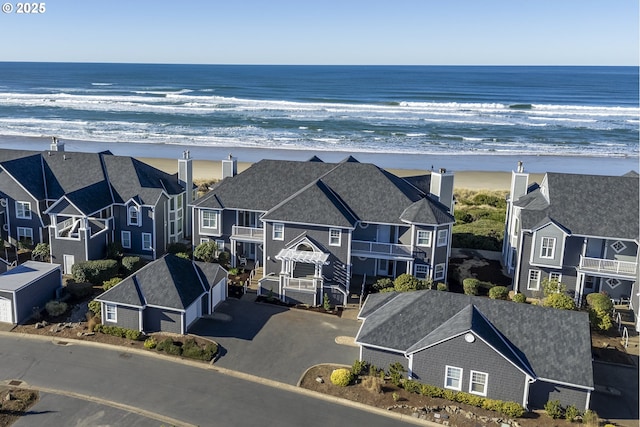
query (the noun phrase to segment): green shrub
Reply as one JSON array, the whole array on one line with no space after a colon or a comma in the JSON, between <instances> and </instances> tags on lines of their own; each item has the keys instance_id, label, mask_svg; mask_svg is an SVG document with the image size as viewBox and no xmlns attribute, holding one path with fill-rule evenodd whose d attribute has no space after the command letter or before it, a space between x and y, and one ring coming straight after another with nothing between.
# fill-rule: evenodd
<instances>
[{"instance_id":1,"label":"green shrub","mask_svg":"<svg viewBox=\"0 0 640 427\"><path fill-rule=\"evenodd\" d=\"M354 376L358 376L362 374L367 368L367 362L357 359L356 359L353 364L351 370L351 371Z\"/></svg>"},{"instance_id":2,"label":"green shrub","mask_svg":"<svg viewBox=\"0 0 640 427\"><path fill-rule=\"evenodd\" d=\"M459 392L455 394L455 402L467 404L478 407L482 407L482 405L485 399L483 397L464 392Z\"/></svg>"},{"instance_id":3,"label":"green shrub","mask_svg":"<svg viewBox=\"0 0 640 427\"><path fill-rule=\"evenodd\" d=\"M126 338L134 341L139 340L142 335L141 331L124 328L118 326L112 325L105 325L101 324L94 327L94 331L122 338Z\"/></svg>"},{"instance_id":4,"label":"green shrub","mask_svg":"<svg viewBox=\"0 0 640 427\"><path fill-rule=\"evenodd\" d=\"M563 415L563 411L560 402L557 400L552 400L554 401L549 401L545 403L544 408L548 416L549 416L553 419L558 419L562 417Z\"/></svg>"},{"instance_id":5,"label":"green shrub","mask_svg":"<svg viewBox=\"0 0 640 427\"><path fill-rule=\"evenodd\" d=\"M501 410L502 406L502 401L491 399L485 399L482 403L482 408L485 409L498 412Z\"/></svg>"},{"instance_id":6,"label":"green shrub","mask_svg":"<svg viewBox=\"0 0 640 427\"><path fill-rule=\"evenodd\" d=\"M179 356L182 352L182 348L174 343L172 339L168 338L158 343L156 349L159 351L163 351L171 355L175 355Z\"/></svg>"},{"instance_id":7,"label":"green shrub","mask_svg":"<svg viewBox=\"0 0 640 427\"><path fill-rule=\"evenodd\" d=\"M518 294L514 294L512 298L512 301L519 303L525 303L526 301L526 295L525 295L522 293L516 293Z\"/></svg>"},{"instance_id":8,"label":"green shrub","mask_svg":"<svg viewBox=\"0 0 640 427\"><path fill-rule=\"evenodd\" d=\"M49 259L50 255L50 247L48 243L38 243L35 247L32 252L32 258L34 258L41 261L46 261Z\"/></svg>"},{"instance_id":9,"label":"green shrub","mask_svg":"<svg viewBox=\"0 0 640 427\"><path fill-rule=\"evenodd\" d=\"M139 331L138 330L126 329L125 332L125 338L136 341L140 339L142 335L143 334Z\"/></svg>"},{"instance_id":10,"label":"green shrub","mask_svg":"<svg viewBox=\"0 0 640 427\"><path fill-rule=\"evenodd\" d=\"M229 252L224 251L220 251L217 258L219 264L226 266L229 265L230 261L230 256Z\"/></svg>"},{"instance_id":11,"label":"green shrub","mask_svg":"<svg viewBox=\"0 0 640 427\"><path fill-rule=\"evenodd\" d=\"M204 242L198 245L195 249L193 253L194 257L202 261L207 262L214 262L216 259L216 255L218 252L217 248L217 244L213 241L207 241L209 242Z\"/></svg>"},{"instance_id":12,"label":"green shrub","mask_svg":"<svg viewBox=\"0 0 640 427\"><path fill-rule=\"evenodd\" d=\"M542 287L544 296L547 297L553 294L564 293L566 292L566 286L559 282L555 279L550 279L547 277L542 280L541 287Z\"/></svg>"},{"instance_id":13,"label":"green shrub","mask_svg":"<svg viewBox=\"0 0 640 427\"><path fill-rule=\"evenodd\" d=\"M179 253L186 253L190 252L191 249L189 245L179 242L175 242L167 245L166 251L169 253L177 255Z\"/></svg>"},{"instance_id":14,"label":"green shrub","mask_svg":"<svg viewBox=\"0 0 640 427\"><path fill-rule=\"evenodd\" d=\"M73 279L77 282L88 282L99 285L117 275L118 271L118 265L117 260L107 259L105 260L85 261L76 263L73 265L72 270Z\"/></svg>"},{"instance_id":15,"label":"green shrub","mask_svg":"<svg viewBox=\"0 0 640 427\"><path fill-rule=\"evenodd\" d=\"M184 259L191 260L191 256L186 252L179 252L175 254L177 258L178 257Z\"/></svg>"},{"instance_id":16,"label":"green shrub","mask_svg":"<svg viewBox=\"0 0 640 427\"><path fill-rule=\"evenodd\" d=\"M607 331L613 327L612 315L613 307L613 303L607 295L602 293L593 293L587 295L587 303L589 307L589 316L592 327L602 331Z\"/></svg>"},{"instance_id":17,"label":"green shrub","mask_svg":"<svg viewBox=\"0 0 640 427\"><path fill-rule=\"evenodd\" d=\"M432 397L438 397L436 398L442 397L444 393L444 389L443 389L439 387L427 384L422 384L421 387L420 392L423 396Z\"/></svg>"},{"instance_id":18,"label":"green shrub","mask_svg":"<svg viewBox=\"0 0 640 427\"><path fill-rule=\"evenodd\" d=\"M106 291L110 289L121 282L121 279L117 277L115 277L111 279L103 282L102 287L103 290Z\"/></svg>"},{"instance_id":19,"label":"green shrub","mask_svg":"<svg viewBox=\"0 0 640 427\"><path fill-rule=\"evenodd\" d=\"M330 301L329 297L327 293L324 293L323 298L323 306L324 310L329 311L330 311L331 308Z\"/></svg>"},{"instance_id":20,"label":"green shrub","mask_svg":"<svg viewBox=\"0 0 640 427\"><path fill-rule=\"evenodd\" d=\"M472 278L467 278L463 280L463 288L464 294L469 295L477 295L478 293L479 286L480 282L478 279Z\"/></svg>"},{"instance_id":21,"label":"green shrub","mask_svg":"<svg viewBox=\"0 0 640 427\"><path fill-rule=\"evenodd\" d=\"M389 366L389 376L392 383L396 386L400 386L403 378L403 374L407 371L406 370L403 365L399 362L395 362Z\"/></svg>"},{"instance_id":22,"label":"green shrub","mask_svg":"<svg viewBox=\"0 0 640 427\"><path fill-rule=\"evenodd\" d=\"M448 289L447 284L443 283L437 283L436 288L437 286L437 290L442 291L448 291Z\"/></svg>"},{"instance_id":23,"label":"green shrub","mask_svg":"<svg viewBox=\"0 0 640 427\"><path fill-rule=\"evenodd\" d=\"M598 414L594 411L589 409L587 409L583 415L582 418L582 423L588 427L598 427L599 425L599 418Z\"/></svg>"},{"instance_id":24,"label":"green shrub","mask_svg":"<svg viewBox=\"0 0 640 427\"><path fill-rule=\"evenodd\" d=\"M157 340L153 337L148 337L144 342L144 347L148 349L152 349L156 348L157 344Z\"/></svg>"},{"instance_id":25,"label":"green shrub","mask_svg":"<svg viewBox=\"0 0 640 427\"><path fill-rule=\"evenodd\" d=\"M501 409L498 411L503 414L510 417L519 418L523 416L525 412L525 410L523 406L515 402L506 401L508 402L502 402Z\"/></svg>"},{"instance_id":26,"label":"green shrub","mask_svg":"<svg viewBox=\"0 0 640 427\"><path fill-rule=\"evenodd\" d=\"M451 401L455 401L455 398L456 392L452 390L448 389L444 389L441 397L447 400Z\"/></svg>"},{"instance_id":27,"label":"green shrub","mask_svg":"<svg viewBox=\"0 0 640 427\"><path fill-rule=\"evenodd\" d=\"M341 387L345 387L349 385L353 379L352 374L350 370L345 368L340 368L332 371L330 378L331 383Z\"/></svg>"},{"instance_id":28,"label":"green shrub","mask_svg":"<svg viewBox=\"0 0 640 427\"><path fill-rule=\"evenodd\" d=\"M94 315L99 316L100 316L101 312L101 303L97 301L93 300L88 303L88 307L89 309Z\"/></svg>"},{"instance_id":29,"label":"green shrub","mask_svg":"<svg viewBox=\"0 0 640 427\"><path fill-rule=\"evenodd\" d=\"M379 292L383 289L388 288L393 288L393 282L390 278L384 277L386 278L381 278L376 281L372 286L374 290Z\"/></svg>"},{"instance_id":30,"label":"green shrub","mask_svg":"<svg viewBox=\"0 0 640 427\"><path fill-rule=\"evenodd\" d=\"M505 300L509 297L508 296L509 291L507 287L501 286L495 286L489 289L489 297L492 299L496 299Z\"/></svg>"},{"instance_id":31,"label":"green shrub","mask_svg":"<svg viewBox=\"0 0 640 427\"><path fill-rule=\"evenodd\" d=\"M573 310L577 309L574 300L566 294L556 293L548 296L543 300L543 305L546 307L552 307L558 309Z\"/></svg>"},{"instance_id":32,"label":"green shrub","mask_svg":"<svg viewBox=\"0 0 640 427\"><path fill-rule=\"evenodd\" d=\"M122 258L122 266L125 271L128 276L133 273L142 267L143 263L142 259L138 256L127 256Z\"/></svg>"},{"instance_id":33,"label":"green shrub","mask_svg":"<svg viewBox=\"0 0 640 427\"><path fill-rule=\"evenodd\" d=\"M486 205L494 207L502 210L506 209L506 199L493 195L482 193L480 193L475 195L472 199L473 204L478 205Z\"/></svg>"},{"instance_id":34,"label":"green shrub","mask_svg":"<svg viewBox=\"0 0 640 427\"><path fill-rule=\"evenodd\" d=\"M461 210L456 209L454 212L454 217L456 221L456 224L465 224L473 222L474 220L473 216L468 212Z\"/></svg>"},{"instance_id":35,"label":"green shrub","mask_svg":"<svg viewBox=\"0 0 640 427\"><path fill-rule=\"evenodd\" d=\"M402 386L407 392L419 394L421 391L421 384L418 382L413 380L407 379L406 379L402 381Z\"/></svg>"},{"instance_id":36,"label":"green shrub","mask_svg":"<svg viewBox=\"0 0 640 427\"><path fill-rule=\"evenodd\" d=\"M52 300L45 304L45 309L49 316L54 317L60 316L66 312L69 306L64 302Z\"/></svg>"},{"instance_id":37,"label":"green shrub","mask_svg":"<svg viewBox=\"0 0 640 427\"><path fill-rule=\"evenodd\" d=\"M575 421L580 415L580 412L577 407L573 406L574 405L570 405L565 408L565 419L571 422Z\"/></svg>"},{"instance_id":38,"label":"green shrub","mask_svg":"<svg viewBox=\"0 0 640 427\"><path fill-rule=\"evenodd\" d=\"M72 298L80 300L87 298L93 294L93 285L90 283L77 283L69 283L65 286Z\"/></svg>"},{"instance_id":39,"label":"green shrub","mask_svg":"<svg viewBox=\"0 0 640 427\"><path fill-rule=\"evenodd\" d=\"M428 280L422 280L415 277L407 273L403 273L397 277L394 281L394 290L398 292L406 292L418 290L429 289L431 286L431 282Z\"/></svg>"},{"instance_id":40,"label":"green shrub","mask_svg":"<svg viewBox=\"0 0 640 427\"><path fill-rule=\"evenodd\" d=\"M393 397L394 402L396 402L400 400L400 396L397 392L393 392L392 395L392 399Z\"/></svg>"}]
</instances>

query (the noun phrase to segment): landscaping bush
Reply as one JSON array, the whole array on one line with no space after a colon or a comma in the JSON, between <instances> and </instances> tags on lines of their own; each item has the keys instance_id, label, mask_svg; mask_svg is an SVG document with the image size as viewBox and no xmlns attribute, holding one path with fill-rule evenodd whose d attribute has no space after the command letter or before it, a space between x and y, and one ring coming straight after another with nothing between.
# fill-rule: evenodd
<instances>
[{"instance_id":1,"label":"landscaping bush","mask_svg":"<svg viewBox=\"0 0 640 427\"><path fill-rule=\"evenodd\" d=\"M571 310L575 310L576 306L574 300L570 297L568 295L559 293L555 293L548 296L544 299L543 304L546 307L551 307L559 309Z\"/></svg>"},{"instance_id":2,"label":"landscaping bush","mask_svg":"<svg viewBox=\"0 0 640 427\"><path fill-rule=\"evenodd\" d=\"M182 356L185 357L200 360L206 361L210 361L214 357L217 352L217 345L212 343L207 345L202 349L193 339L189 339L184 342L182 349Z\"/></svg>"},{"instance_id":3,"label":"landscaping bush","mask_svg":"<svg viewBox=\"0 0 640 427\"><path fill-rule=\"evenodd\" d=\"M94 331L118 337L125 338L129 339L134 341L139 340L142 335L141 331L118 327L120 326L99 324L94 327Z\"/></svg>"},{"instance_id":4,"label":"landscaping bush","mask_svg":"<svg viewBox=\"0 0 640 427\"><path fill-rule=\"evenodd\" d=\"M54 317L60 316L66 312L69 306L64 302L52 300L45 304L45 309L49 316Z\"/></svg>"},{"instance_id":5,"label":"landscaping bush","mask_svg":"<svg viewBox=\"0 0 640 427\"><path fill-rule=\"evenodd\" d=\"M354 376L358 376L360 375L366 370L367 366L367 362L357 359L356 359L353 364L351 370L351 371Z\"/></svg>"},{"instance_id":6,"label":"landscaping bush","mask_svg":"<svg viewBox=\"0 0 640 427\"><path fill-rule=\"evenodd\" d=\"M491 299L495 299L506 300L508 297L509 291L507 287L501 286L495 286L489 289L489 296Z\"/></svg>"},{"instance_id":7,"label":"landscaping bush","mask_svg":"<svg viewBox=\"0 0 640 427\"><path fill-rule=\"evenodd\" d=\"M381 278L376 281L372 286L374 290L379 292L383 289L388 288L393 288L393 281L389 278L384 277L386 278Z\"/></svg>"},{"instance_id":8,"label":"landscaping bush","mask_svg":"<svg viewBox=\"0 0 640 427\"><path fill-rule=\"evenodd\" d=\"M437 283L437 290L442 291L448 291L448 289L447 284L443 283Z\"/></svg>"},{"instance_id":9,"label":"landscaping bush","mask_svg":"<svg viewBox=\"0 0 640 427\"><path fill-rule=\"evenodd\" d=\"M101 312L101 303L97 301L93 300L88 303L88 307L89 309L94 315L99 316L100 316Z\"/></svg>"},{"instance_id":10,"label":"landscaping bush","mask_svg":"<svg viewBox=\"0 0 640 427\"><path fill-rule=\"evenodd\" d=\"M430 397L434 397L438 398L443 396L444 389L443 389L439 387L427 384L422 384L420 389L420 393L424 396Z\"/></svg>"},{"instance_id":11,"label":"landscaping bush","mask_svg":"<svg viewBox=\"0 0 640 427\"><path fill-rule=\"evenodd\" d=\"M111 279L103 282L102 287L103 290L106 291L113 287L121 282L121 279L117 277L115 277Z\"/></svg>"},{"instance_id":12,"label":"landscaping bush","mask_svg":"<svg viewBox=\"0 0 640 427\"><path fill-rule=\"evenodd\" d=\"M189 260L191 260L191 256L186 252L179 252L175 254L176 256L177 257Z\"/></svg>"},{"instance_id":13,"label":"landscaping bush","mask_svg":"<svg viewBox=\"0 0 640 427\"><path fill-rule=\"evenodd\" d=\"M598 414L594 411L587 409L583 415L582 418L582 423L588 427L598 427L599 425L599 418Z\"/></svg>"},{"instance_id":14,"label":"landscaping bush","mask_svg":"<svg viewBox=\"0 0 640 427\"><path fill-rule=\"evenodd\" d=\"M156 348L157 344L157 340L153 337L148 337L144 342L144 347L147 349L152 349Z\"/></svg>"},{"instance_id":15,"label":"landscaping bush","mask_svg":"<svg viewBox=\"0 0 640 427\"><path fill-rule=\"evenodd\" d=\"M217 244L213 241L207 241L209 242L204 242L198 245L195 249L193 253L194 257L202 261L207 262L214 262L216 259L216 255L218 251L217 248Z\"/></svg>"},{"instance_id":16,"label":"landscaping bush","mask_svg":"<svg viewBox=\"0 0 640 427\"><path fill-rule=\"evenodd\" d=\"M593 327L602 331L607 331L613 327L613 322L611 317L613 308L613 303L607 295L602 293L591 293L593 294L588 294L586 299L589 307L589 316L592 327Z\"/></svg>"},{"instance_id":17,"label":"landscaping bush","mask_svg":"<svg viewBox=\"0 0 640 427\"><path fill-rule=\"evenodd\" d=\"M452 390L448 389L444 389L442 393L442 398L453 402L455 399L456 392Z\"/></svg>"},{"instance_id":18,"label":"landscaping bush","mask_svg":"<svg viewBox=\"0 0 640 427\"><path fill-rule=\"evenodd\" d=\"M143 263L142 259L137 256L127 256L122 258L122 266L125 271L128 276L133 273L142 267Z\"/></svg>"},{"instance_id":19,"label":"landscaping bush","mask_svg":"<svg viewBox=\"0 0 640 427\"><path fill-rule=\"evenodd\" d=\"M498 411L505 415L511 417L519 418L523 416L525 412L525 410L523 406L515 402L506 401L508 402L502 402L501 409Z\"/></svg>"},{"instance_id":20,"label":"landscaping bush","mask_svg":"<svg viewBox=\"0 0 640 427\"><path fill-rule=\"evenodd\" d=\"M522 293L516 293L518 294L514 294L512 298L512 301L519 303L525 303L526 301L526 296Z\"/></svg>"},{"instance_id":21,"label":"landscaping bush","mask_svg":"<svg viewBox=\"0 0 640 427\"><path fill-rule=\"evenodd\" d=\"M396 386L400 386L402 382L403 374L407 371L402 364L397 361L389 366L389 373L390 381Z\"/></svg>"},{"instance_id":22,"label":"landscaping bush","mask_svg":"<svg viewBox=\"0 0 640 427\"><path fill-rule=\"evenodd\" d=\"M421 390L421 384L418 382L413 380L407 379L406 379L402 381L402 386L407 392L419 394Z\"/></svg>"},{"instance_id":23,"label":"landscaping bush","mask_svg":"<svg viewBox=\"0 0 640 427\"><path fill-rule=\"evenodd\" d=\"M45 243L38 243L35 247L32 252L32 258L42 261L46 261L49 259L50 255L50 248L49 244Z\"/></svg>"},{"instance_id":24,"label":"landscaping bush","mask_svg":"<svg viewBox=\"0 0 640 427\"><path fill-rule=\"evenodd\" d=\"M175 355L179 356L182 352L182 348L174 343L172 339L170 338L166 338L166 339L157 344L157 345L156 349L159 351L163 351L171 355Z\"/></svg>"},{"instance_id":25,"label":"landscaping bush","mask_svg":"<svg viewBox=\"0 0 640 427\"><path fill-rule=\"evenodd\" d=\"M330 378L332 384L342 387L348 386L351 382L353 378L350 370L345 368L340 368L332 371Z\"/></svg>"},{"instance_id":26,"label":"landscaping bush","mask_svg":"<svg viewBox=\"0 0 640 427\"><path fill-rule=\"evenodd\" d=\"M486 205L494 207L502 210L506 209L506 199L503 197L499 197L495 195L483 193L477 193L472 199L473 204L478 205Z\"/></svg>"},{"instance_id":27,"label":"landscaping bush","mask_svg":"<svg viewBox=\"0 0 640 427\"><path fill-rule=\"evenodd\" d=\"M558 419L562 417L563 415L563 411L559 401L557 400L552 400L554 401L549 401L545 403L544 408L548 416L549 416L553 419Z\"/></svg>"},{"instance_id":28,"label":"landscaping bush","mask_svg":"<svg viewBox=\"0 0 640 427\"><path fill-rule=\"evenodd\" d=\"M417 278L407 273L403 273L397 277L394 281L394 290L398 292L405 292L426 289L428 288L426 281Z\"/></svg>"},{"instance_id":29,"label":"landscaping bush","mask_svg":"<svg viewBox=\"0 0 640 427\"><path fill-rule=\"evenodd\" d=\"M190 246L184 243L178 242L168 244L166 249L167 253L175 254L182 253L186 253L190 252L191 248Z\"/></svg>"},{"instance_id":30,"label":"landscaping bush","mask_svg":"<svg viewBox=\"0 0 640 427\"><path fill-rule=\"evenodd\" d=\"M118 271L118 264L116 260L109 259L105 260L86 261L75 263L72 268L73 279L77 282L88 282L99 285L117 275Z\"/></svg>"},{"instance_id":31,"label":"landscaping bush","mask_svg":"<svg viewBox=\"0 0 640 427\"><path fill-rule=\"evenodd\" d=\"M472 278L467 278L463 280L463 288L464 294L469 295L477 295L478 293L479 286L480 282L478 279Z\"/></svg>"},{"instance_id":32,"label":"landscaping bush","mask_svg":"<svg viewBox=\"0 0 640 427\"><path fill-rule=\"evenodd\" d=\"M570 405L565 408L565 419L571 422L575 421L578 417L580 415L580 411L575 406L571 405Z\"/></svg>"},{"instance_id":33,"label":"landscaping bush","mask_svg":"<svg viewBox=\"0 0 640 427\"><path fill-rule=\"evenodd\" d=\"M73 299L80 300L85 299L89 297L93 294L93 285L90 283L69 283L65 286L67 290Z\"/></svg>"},{"instance_id":34,"label":"landscaping bush","mask_svg":"<svg viewBox=\"0 0 640 427\"><path fill-rule=\"evenodd\" d=\"M229 265L230 261L230 256L229 252L224 251L220 251L217 258L219 264L225 266Z\"/></svg>"}]
</instances>

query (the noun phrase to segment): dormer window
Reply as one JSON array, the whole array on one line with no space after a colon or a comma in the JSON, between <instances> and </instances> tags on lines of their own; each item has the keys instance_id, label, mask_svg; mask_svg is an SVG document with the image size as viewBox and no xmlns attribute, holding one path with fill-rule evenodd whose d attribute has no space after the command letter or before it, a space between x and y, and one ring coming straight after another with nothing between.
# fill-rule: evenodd
<instances>
[{"instance_id":1,"label":"dormer window","mask_svg":"<svg viewBox=\"0 0 640 427\"><path fill-rule=\"evenodd\" d=\"M134 206L130 206L128 209L128 220L127 224L130 225L139 226L140 224L140 210L138 207Z\"/></svg>"}]
</instances>

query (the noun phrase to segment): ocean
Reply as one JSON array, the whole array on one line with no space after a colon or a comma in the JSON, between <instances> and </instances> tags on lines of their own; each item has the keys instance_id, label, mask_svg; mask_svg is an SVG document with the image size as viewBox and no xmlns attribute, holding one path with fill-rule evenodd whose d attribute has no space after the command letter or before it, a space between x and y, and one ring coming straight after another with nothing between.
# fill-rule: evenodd
<instances>
[{"instance_id":1,"label":"ocean","mask_svg":"<svg viewBox=\"0 0 640 427\"><path fill-rule=\"evenodd\" d=\"M132 146L152 144L156 147L173 145L231 149L301 150L305 152L372 153L396 155L497 156L557 156L637 159L639 150L639 76L637 67L452 66L271 66L42 63L0 63L0 136L14 140L21 138L48 138L55 135L62 140Z\"/></svg>"}]
</instances>

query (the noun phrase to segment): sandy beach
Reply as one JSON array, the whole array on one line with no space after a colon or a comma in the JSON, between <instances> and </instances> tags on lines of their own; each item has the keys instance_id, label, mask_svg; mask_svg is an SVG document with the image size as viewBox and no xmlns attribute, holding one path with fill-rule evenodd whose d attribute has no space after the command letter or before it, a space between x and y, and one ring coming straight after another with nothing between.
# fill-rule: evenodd
<instances>
[{"instance_id":1,"label":"sandy beach","mask_svg":"<svg viewBox=\"0 0 640 427\"><path fill-rule=\"evenodd\" d=\"M338 162L351 155L363 162L373 163L400 176L422 175L434 169L445 168L455 173L455 188L499 190L508 190L511 177L511 171L515 169L518 161L523 161L526 172L532 173L530 180L539 182L544 173L548 171L591 174L621 175L631 170L638 170L638 157L517 156L509 155L449 155L329 151L317 151L236 147L187 146L175 144L114 143L90 141L62 140L65 144L66 151L97 152L108 150L116 155L129 155L140 159L170 173L177 172L177 159L181 157L183 151L189 150L194 161L194 180L211 180L220 178L221 159L226 158L231 153L237 158L239 171L243 171L253 163L263 159L306 160L315 155L328 162ZM0 148L19 149L41 151L49 148L50 138L40 137L0 136Z\"/></svg>"}]
</instances>

